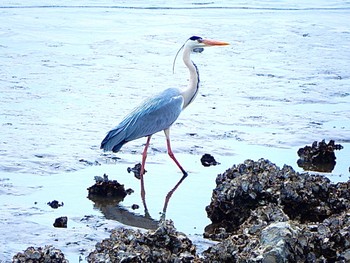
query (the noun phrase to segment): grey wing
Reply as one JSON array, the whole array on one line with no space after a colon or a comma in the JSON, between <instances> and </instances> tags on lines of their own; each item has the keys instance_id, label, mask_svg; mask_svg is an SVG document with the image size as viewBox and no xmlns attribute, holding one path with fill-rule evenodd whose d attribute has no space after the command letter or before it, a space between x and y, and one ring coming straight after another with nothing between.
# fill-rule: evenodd
<instances>
[{"instance_id":1,"label":"grey wing","mask_svg":"<svg viewBox=\"0 0 350 263\"><path fill-rule=\"evenodd\" d=\"M173 96L157 97L148 101L139 108L133 116L132 120L128 124L126 137L128 141L151 135L155 133L166 129L170 127L176 120L179 116L182 110L183 104L183 98L181 95Z\"/></svg>"},{"instance_id":2,"label":"grey wing","mask_svg":"<svg viewBox=\"0 0 350 263\"><path fill-rule=\"evenodd\" d=\"M111 150L115 152L119 151L122 146L127 142L143 137L148 136L168 128L176 121L182 110L184 101L182 95L180 95L178 91L174 89L169 89L155 97L145 101L145 102L129 114L119 125L109 132L101 144L101 148L107 151Z\"/></svg>"}]
</instances>

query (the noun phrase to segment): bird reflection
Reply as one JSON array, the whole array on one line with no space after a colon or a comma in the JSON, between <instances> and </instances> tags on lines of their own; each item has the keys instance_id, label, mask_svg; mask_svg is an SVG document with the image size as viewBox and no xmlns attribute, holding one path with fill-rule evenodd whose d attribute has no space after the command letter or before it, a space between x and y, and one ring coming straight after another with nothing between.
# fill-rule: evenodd
<instances>
[{"instance_id":1,"label":"bird reflection","mask_svg":"<svg viewBox=\"0 0 350 263\"><path fill-rule=\"evenodd\" d=\"M152 219L149 215L145 216L138 215L130 211L126 208L119 204L125 199L121 197L104 197L93 195L89 195L88 197L94 204L94 208L98 209L104 215L106 219L115 220L125 225L141 228L154 230L157 229L159 221Z\"/></svg>"}]
</instances>

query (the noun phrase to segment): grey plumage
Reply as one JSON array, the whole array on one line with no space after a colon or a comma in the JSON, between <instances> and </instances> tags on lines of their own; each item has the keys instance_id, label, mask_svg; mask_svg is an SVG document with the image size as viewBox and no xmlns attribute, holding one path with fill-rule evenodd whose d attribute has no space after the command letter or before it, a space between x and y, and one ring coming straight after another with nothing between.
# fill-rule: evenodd
<instances>
[{"instance_id":1,"label":"grey plumage","mask_svg":"<svg viewBox=\"0 0 350 263\"><path fill-rule=\"evenodd\" d=\"M108 133L101 143L101 149L108 151L118 152L125 143L139 138L148 136L168 128L174 123L181 113L184 101L178 89L174 88L170 88L165 90L156 96L145 100L141 105L136 108L122 120L120 124L110 131Z\"/></svg>"}]
</instances>

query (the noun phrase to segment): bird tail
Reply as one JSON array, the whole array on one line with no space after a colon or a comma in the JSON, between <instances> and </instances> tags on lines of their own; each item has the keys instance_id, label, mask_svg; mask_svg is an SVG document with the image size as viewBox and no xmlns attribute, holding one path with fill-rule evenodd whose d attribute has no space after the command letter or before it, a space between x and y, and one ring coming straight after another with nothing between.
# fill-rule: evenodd
<instances>
[{"instance_id":1,"label":"bird tail","mask_svg":"<svg viewBox=\"0 0 350 263\"><path fill-rule=\"evenodd\" d=\"M105 138L103 140L101 144L100 149L102 149L105 151L109 151L118 152L127 141L125 139L125 132L122 128L118 127L115 128L110 131L109 131Z\"/></svg>"}]
</instances>

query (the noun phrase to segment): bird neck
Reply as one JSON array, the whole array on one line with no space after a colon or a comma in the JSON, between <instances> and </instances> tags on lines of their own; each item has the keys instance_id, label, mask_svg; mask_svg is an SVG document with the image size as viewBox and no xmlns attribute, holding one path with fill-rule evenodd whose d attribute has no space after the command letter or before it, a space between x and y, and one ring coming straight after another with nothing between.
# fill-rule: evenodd
<instances>
[{"instance_id":1,"label":"bird neck","mask_svg":"<svg viewBox=\"0 0 350 263\"><path fill-rule=\"evenodd\" d=\"M184 99L184 103L183 108L184 109L194 100L198 92L199 88L199 84L200 82L198 69L196 65L192 62L190 58L191 50L190 48L185 48L183 52L183 60L185 64L189 70L190 74L188 85L186 89L182 91L182 95Z\"/></svg>"}]
</instances>

